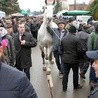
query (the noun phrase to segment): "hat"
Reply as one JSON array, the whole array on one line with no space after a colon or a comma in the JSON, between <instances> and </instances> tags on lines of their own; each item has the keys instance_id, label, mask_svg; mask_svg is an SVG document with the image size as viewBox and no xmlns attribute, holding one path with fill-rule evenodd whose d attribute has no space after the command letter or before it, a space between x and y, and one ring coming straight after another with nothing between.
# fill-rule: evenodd
<instances>
[{"instance_id":1,"label":"hat","mask_svg":"<svg viewBox=\"0 0 98 98\"><path fill-rule=\"evenodd\" d=\"M86 53L87 57L94 60L98 59L98 50L94 51L87 51Z\"/></svg>"},{"instance_id":2,"label":"hat","mask_svg":"<svg viewBox=\"0 0 98 98\"><path fill-rule=\"evenodd\" d=\"M83 27L85 29L87 29L91 27L91 25L88 25L84 24Z\"/></svg>"},{"instance_id":3,"label":"hat","mask_svg":"<svg viewBox=\"0 0 98 98\"><path fill-rule=\"evenodd\" d=\"M12 28L12 25L10 24L5 24L5 28Z\"/></svg>"},{"instance_id":4,"label":"hat","mask_svg":"<svg viewBox=\"0 0 98 98\"><path fill-rule=\"evenodd\" d=\"M74 26L70 26L69 31L71 33L76 33L76 27Z\"/></svg>"},{"instance_id":5,"label":"hat","mask_svg":"<svg viewBox=\"0 0 98 98\"><path fill-rule=\"evenodd\" d=\"M59 20L58 25L61 24L65 24L65 22L64 21L60 21Z\"/></svg>"}]
</instances>

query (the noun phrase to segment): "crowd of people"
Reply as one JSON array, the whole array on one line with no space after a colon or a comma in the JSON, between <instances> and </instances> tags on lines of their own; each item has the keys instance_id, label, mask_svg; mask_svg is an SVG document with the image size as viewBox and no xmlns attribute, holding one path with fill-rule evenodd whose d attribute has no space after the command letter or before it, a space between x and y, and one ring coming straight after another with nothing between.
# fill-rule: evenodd
<instances>
[{"instance_id":1,"label":"crowd of people","mask_svg":"<svg viewBox=\"0 0 98 98\"><path fill-rule=\"evenodd\" d=\"M19 19L16 24L15 19L14 22L10 19L9 18L4 21L1 20L0 23L0 96L3 98L38 98L38 97L32 85L29 80L30 80L30 67L32 66L31 55L31 48L36 46L37 45L37 41L35 37L37 36L34 36L33 38L31 31L30 32L30 27L25 23L27 23L23 17L23 19Z\"/></svg>"},{"instance_id":2,"label":"crowd of people","mask_svg":"<svg viewBox=\"0 0 98 98\"><path fill-rule=\"evenodd\" d=\"M5 91L2 95L2 98L5 98L5 96L10 96L6 98L16 98L20 98L19 95L22 98L37 98L37 95L35 91L29 81L30 79L30 67L32 66L31 53L31 49L32 47L36 47L37 43L37 34L42 22L43 22L43 18L37 17L30 17L26 18L22 17L23 18L8 18L1 20L0 21L0 62L2 62L5 64L0 63L1 70L0 72L0 81L3 80L0 83L1 90L4 89L3 91L7 89L12 90L19 91L21 94L18 95L17 92L16 95L13 93L6 93L5 95ZM71 67L73 71L73 86L74 90L80 89L84 86L80 84L79 83L79 74L81 78L86 79L85 75L90 65L89 82L91 87L91 91L93 90L96 85L98 81L97 82L98 79L95 74L95 68L93 67L95 59L91 59L87 58L90 56L86 55L86 51L98 50L98 22L93 22L92 20L90 21L86 24L81 21L77 21L72 18L66 19L59 19L55 17L54 17L53 21L58 25L58 28L53 28L48 25L47 24L47 29L48 31L51 35L53 39L53 49L52 49L59 74L59 75L62 80L62 88L63 92L67 92L68 82L68 78ZM10 82L8 82L6 86L5 84L6 84L3 79L4 79L1 75L4 76L8 81L10 77L12 82L12 87L8 86ZM78 28L74 22L75 21L79 24ZM11 68L6 66L4 65L8 65L12 67ZM4 71L8 72L5 76ZM14 85L13 83L17 83L18 84ZM98 98L96 97L89 97L92 98ZM14 74L11 72L15 71ZM15 70L17 69L21 71L19 71ZM15 87L16 86L16 90L14 89ZM27 89L28 87L28 90L24 90Z\"/></svg>"},{"instance_id":3,"label":"crowd of people","mask_svg":"<svg viewBox=\"0 0 98 98\"><path fill-rule=\"evenodd\" d=\"M47 28L50 33L53 37L54 39L53 47L54 59L55 57L57 67L59 71L60 77L61 79L62 77L62 88L63 92L66 92L68 85L68 78L70 70L72 67L73 75L73 87L76 91L76 89L80 89L84 86L80 84L79 83L79 76L80 74L80 78L86 79L86 77L85 75L90 65L89 80L89 81L91 89L90 88L91 92L92 92L97 84L98 80L95 74L95 70L93 66L95 64L93 59L89 59L86 54L86 51L98 50L98 37L97 39L98 33L98 22L94 22L93 20L87 22L87 24L82 22L82 21L78 21L71 18L69 20L65 20L58 22L58 28L52 28L48 26ZM98 98L96 97L90 96L92 97L90 98ZM79 22L79 26L77 25L78 23ZM74 23L77 22L77 24ZM93 94L95 93L94 91ZM96 91L97 93L97 90Z\"/></svg>"}]
</instances>

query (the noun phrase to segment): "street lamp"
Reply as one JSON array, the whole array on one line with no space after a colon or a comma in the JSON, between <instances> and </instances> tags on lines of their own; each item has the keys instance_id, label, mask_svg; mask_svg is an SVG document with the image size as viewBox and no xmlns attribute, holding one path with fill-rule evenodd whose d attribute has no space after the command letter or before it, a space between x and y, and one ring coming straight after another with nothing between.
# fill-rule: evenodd
<instances>
[{"instance_id":1,"label":"street lamp","mask_svg":"<svg viewBox=\"0 0 98 98\"><path fill-rule=\"evenodd\" d=\"M76 10L76 0L74 0L74 10Z\"/></svg>"},{"instance_id":2,"label":"street lamp","mask_svg":"<svg viewBox=\"0 0 98 98\"><path fill-rule=\"evenodd\" d=\"M1 0L0 1L0 10L2 10L2 4Z\"/></svg>"}]
</instances>

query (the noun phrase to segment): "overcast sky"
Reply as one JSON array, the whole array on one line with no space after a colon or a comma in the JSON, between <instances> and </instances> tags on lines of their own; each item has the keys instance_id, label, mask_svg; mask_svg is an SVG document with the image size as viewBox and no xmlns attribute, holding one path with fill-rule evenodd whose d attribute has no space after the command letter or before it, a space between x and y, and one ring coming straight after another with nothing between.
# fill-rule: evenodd
<instances>
[{"instance_id":1,"label":"overcast sky","mask_svg":"<svg viewBox=\"0 0 98 98\"><path fill-rule=\"evenodd\" d=\"M18 0L19 4L21 9L25 9L26 11L29 7L31 10L32 11L36 11L34 10L38 11L41 10L43 5L44 5L44 1L46 0ZM83 3L83 2L87 3L91 0L76 0L77 3ZM69 5L70 3L73 4L74 2L74 0L68 0Z\"/></svg>"}]
</instances>

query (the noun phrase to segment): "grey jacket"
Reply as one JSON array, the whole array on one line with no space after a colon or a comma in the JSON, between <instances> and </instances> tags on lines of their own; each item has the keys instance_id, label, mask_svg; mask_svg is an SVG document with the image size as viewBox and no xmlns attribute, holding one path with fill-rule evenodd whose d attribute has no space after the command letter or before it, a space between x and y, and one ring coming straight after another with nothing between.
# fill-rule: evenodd
<instances>
[{"instance_id":1,"label":"grey jacket","mask_svg":"<svg viewBox=\"0 0 98 98\"><path fill-rule=\"evenodd\" d=\"M25 73L22 72L12 67L2 63L0 63L0 98L38 98L36 93L33 87L27 78L25 74Z\"/></svg>"},{"instance_id":2,"label":"grey jacket","mask_svg":"<svg viewBox=\"0 0 98 98\"><path fill-rule=\"evenodd\" d=\"M82 50L82 46L80 42L79 38L77 38L74 34L68 33L70 34L66 36L68 37L64 37L61 42L61 45L62 57L64 63L72 64L76 64L79 63L79 60L81 56Z\"/></svg>"},{"instance_id":3,"label":"grey jacket","mask_svg":"<svg viewBox=\"0 0 98 98\"><path fill-rule=\"evenodd\" d=\"M14 45L14 40L13 37L10 35L9 34L6 34L5 36L2 37L2 39L6 39L8 44L8 46L7 46L7 54L6 56L8 60L7 62L7 64L14 67L16 62L15 45ZM8 56L8 57L7 56Z\"/></svg>"},{"instance_id":4,"label":"grey jacket","mask_svg":"<svg viewBox=\"0 0 98 98\"><path fill-rule=\"evenodd\" d=\"M53 39L53 51L60 49L61 41L60 37L61 35L60 30L57 28L52 28L48 26L47 27L48 32L52 35ZM65 28L64 34L62 38L63 40L63 37L67 35L68 32Z\"/></svg>"},{"instance_id":5,"label":"grey jacket","mask_svg":"<svg viewBox=\"0 0 98 98\"><path fill-rule=\"evenodd\" d=\"M88 98L98 98L98 85L97 85L92 92Z\"/></svg>"}]
</instances>

